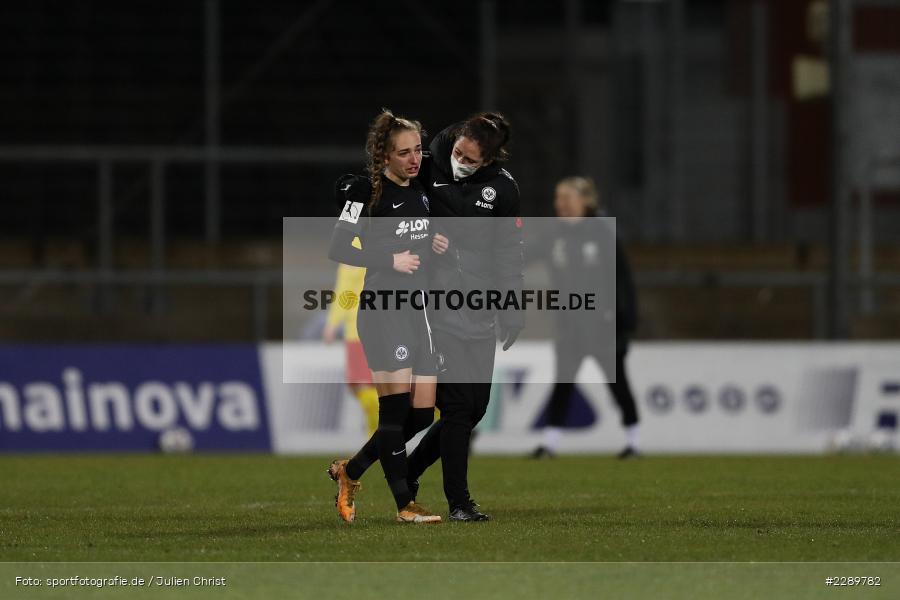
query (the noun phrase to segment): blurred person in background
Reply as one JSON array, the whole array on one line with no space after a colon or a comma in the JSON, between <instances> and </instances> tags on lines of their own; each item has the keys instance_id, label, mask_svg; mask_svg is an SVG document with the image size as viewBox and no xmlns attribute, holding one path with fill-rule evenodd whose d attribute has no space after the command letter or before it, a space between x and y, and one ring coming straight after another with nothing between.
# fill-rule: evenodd
<instances>
[{"instance_id":1,"label":"blurred person in background","mask_svg":"<svg viewBox=\"0 0 900 600\"><path fill-rule=\"evenodd\" d=\"M627 443L617 456L623 459L638 456L638 411L627 375L625 363L630 337L637 327L637 299L630 267L622 245L616 236L615 241L616 290L614 311L598 310L595 318L586 316L584 312L558 311L554 348L556 360L556 380L547 409L547 421L542 433L542 443L530 454L534 458L547 458L555 456L561 440L563 428L575 387L575 377L585 358L593 355L609 380L614 373L616 382L609 382L608 387L620 411ZM550 269L556 289L584 290L585 280L602 284L603 257L599 250L613 246L609 236L615 236L615 231L605 220L591 217L605 216L599 205L599 197L594 181L585 177L568 177L558 182L555 190L554 207L559 223L553 235L529 246L529 260L544 260ZM604 349L604 332L612 333L609 321L615 320L615 356L613 365Z\"/></svg>"},{"instance_id":2,"label":"blurred person in background","mask_svg":"<svg viewBox=\"0 0 900 600\"><path fill-rule=\"evenodd\" d=\"M432 290L469 292L489 288L521 292L524 262L518 186L512 176L502 167L508 157L510 125L500 113L480 112L441 131L430 144L430 154L423 162L422 182L428 189L435 232L432 248L436 253L430 278ZM479 510L468 489L468 459L473 429L485 415L490 397L495 352L498 337L506 350L514 343L524 325L524 315L517 311L450 309L431 311L431 322L439 355L443 360L437 388L437 405L441 412L440 418L427 432L409 458L409 488L417 492L419 476L440 457L442 462L444 492L448 502L450 521L485 521L491 518Z\"/></svg>"},{"instance_id":3,"label":"blurred person in background","mask_svg":"<svg viewBox=\"0 0 900 600\"><path fill-rule=\"evenodd\" d=\"M347 385L359 402L365 416L367 435L373 436L377 428L379 403L377 391L372 382L371 375L357 328L358 302L349 302L349 298L358 299L363 288L366 269L340 264L337 271L334 293L336 300L330 304L322 337L323 342L331 344L342 334L345 347L346 379ZM362 249L359 237L355 237L352 243L357 249ZM340 202L342 210L344 202Z\"/></svg>"},{"instance_id":4,"label":"blurred person in background","mask_svg":"<svg viewBox=\"0 0 900 600\"><path fill-rule=\"evenodd\" d=\"M385 108L373 121L367 137L368 177L346 175L336 181L335 192L345 200L331 239L329 258L346 265L367 268L363 288L365 292L405 293L409 296L420 295L424 306L431 241L428 229L428 200L423 188L416 180L421 165L423 132L420 123L395 116ZM435 352L425 310L415 310L409 302L399 309L377 310L360 310L357 316L358 332L378 395L379 413L377 431L351 460L334 460L327 471L338 487L336 505L340 516L346 523L355 521L355 496L361 486L359 479L375 458L379 460L397 507L396 521L403 523L437 523L442 519L415 502L415 493L408 488L406 441L433 422L437 368ZM402 224L418 223L418 229L409 226L398 228L398 218Z\"/></svg>"}]
</instances>

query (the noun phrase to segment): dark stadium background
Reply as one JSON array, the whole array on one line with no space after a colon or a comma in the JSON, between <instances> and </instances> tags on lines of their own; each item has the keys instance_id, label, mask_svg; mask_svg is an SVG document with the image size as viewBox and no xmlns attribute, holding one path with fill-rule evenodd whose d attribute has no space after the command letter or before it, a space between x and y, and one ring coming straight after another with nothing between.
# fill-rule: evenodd
<instances>
[{"instance_id":1,"label":"dark stadium background","mask_svg":"<svg viewBox=\"0 0 900 600\"><path fill-rule=\"evenodd\" d=\"M0 2L0 598L35 598L15 577L229 577L228 595L250 598L598 598L806 598L843 576L878 581L883 597L895 597L900 568L897 472L900 361L900 0L396 0L7 0ZM336 515L327 464L359 447L367 435L361 406L345 385L343 344L321 344L307 317L286 318L292 257L303 263L312 252L283 252L283 217L294 216L325 240L336 214L331 188L338 175L362 169L366 128L383 106L421 121L432 134L478 110L499 109L513 125L510 169L519 183L526 236L530 218L551 216L555 182L569 175L594 177L633 267L639 299L639 325L627 362L641 421L637 459L615 459L626 434L599 370L582 370L557 458L533 460L551 392L550 345L527 329L509 352L497 352L489 411L479 425L469 465L471 492L492 522L400 527L379 467L367 473L352 526ZM423 475L418 500L447 516L439 467ZM334 283L334 263L312 256L316 290ZM187 596L180 588L152 588L153 600ZM105 594L67 584L60 597ZM190 597L223 597L223 589L202 588Z\"/></svg>"},{"instance_id":2,"label":"dark stadium background","mask_svg":"<svg viewBox=\"0 0 900 600\"><path fill-rule=\"evenodd\" d=\"M865 52L897 55L898 8L885 1L860 2L834 35L847 41L831 56L808 32L815 2L681 0L673 2L418 2L82 1L4 2L0 10L0 133L0 237L0 336L9 341L245 341L280 338L280 299L272 276L261 290L252 274L279 270L281 216L331 216L331 184L337 175L360 168L366 125L383 105L421 120L432 133L482 107L502 110L514 125L511 170L519 182L525 216L549 216L554 182L571 173L593 175L626 243L637 273L642 297L640 339L744 339L893 338L900 330L897 185L875 186L869 228L857 225L859 186L848 172L859 156L833 140L894 126L877 115L849 127L847 114L869 88L838 78L834 104L828 89L799 100L792 91L792 62L797 55L841 66ZM860 241L869 242L874 288L862 298L856 278ZM233 286L193 280L197 271L234 276ZM169 278L163 294L137 272Z\"/></svg>"}]
</instances>

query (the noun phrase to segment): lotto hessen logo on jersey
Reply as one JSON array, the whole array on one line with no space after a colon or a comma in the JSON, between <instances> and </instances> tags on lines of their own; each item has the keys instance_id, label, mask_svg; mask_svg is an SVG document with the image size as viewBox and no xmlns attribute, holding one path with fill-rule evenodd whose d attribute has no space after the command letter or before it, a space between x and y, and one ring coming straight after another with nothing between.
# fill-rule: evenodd
<instances>
[{"instance_id":1,"label":"lotto hessen logo on jersey","mask_svg":"<svg viewBox=\"0 0 900 600\"><path fill-rule=\"evenodd\" d=\"M396 236L402 236L408 233L410 234L410 239L415 240L422 239L428 236L429 219L416 219L414 220L404 220L399 223L395 232Z\"/></svg>"}]
</instances>

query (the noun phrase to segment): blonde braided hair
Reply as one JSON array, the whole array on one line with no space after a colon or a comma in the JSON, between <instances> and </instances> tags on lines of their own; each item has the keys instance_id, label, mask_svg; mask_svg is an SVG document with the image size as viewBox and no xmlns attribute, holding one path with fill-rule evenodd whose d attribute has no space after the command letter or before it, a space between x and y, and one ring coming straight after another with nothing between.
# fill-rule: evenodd
<instances>
[{"instance_id":1,"label":"blonde braided hair","mask_svg":"<svg viewBox=\"0 0 900 600\"><path fill-rule=\"evenodd\" d=\"M376 116L369 128L366 145L367 163L367 171L371 181L372 191L367 208L371 211L381 197L382 187L381 175L384 171L389 152L393 149L392 140L393 135L401 131L415 131L421 136L426 135L420 122L396 116L387 108L383 108L381 113Z\"/></svg>"}]
</instances>

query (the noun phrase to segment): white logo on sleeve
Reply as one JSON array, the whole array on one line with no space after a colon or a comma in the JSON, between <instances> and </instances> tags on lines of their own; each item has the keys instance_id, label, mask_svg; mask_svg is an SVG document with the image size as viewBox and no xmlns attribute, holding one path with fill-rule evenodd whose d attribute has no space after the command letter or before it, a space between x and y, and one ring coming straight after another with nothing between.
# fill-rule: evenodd
<instances>
[{"instance_id":1,"label":"white logo on sleeve","mask_svg":"<svg viewBox=\"0 0 900 600\"><path fill-rule=\"evenodd\" d=\"M398 361L405 361L409 357L409 353L408 348L404 345L399 345L395 350L395 356Z\"/></svg>"},{"instance_id":2,"label":"white logo on sleeve","mask_svg":"<svg viewBox=\"0 0 900 600\"><path fill-rule=\"evenodd\" d=\"M449 183L441 183L433 182L433 187L437 188L439 187L443 187L449 185Z\"/></svg>"},{"instance_id":3,"label":"white logo on sleeve","mask_svg":"<svg viewBox=\"0 0 900 600\"><path fill-rule=\"evenodd\" d=\"M357 223L361 214L363 207L363 203L359 202L353 202L348 200L345 204L344 208L340 216L339 220L355 224Z\"/></svg>"}]
</instances>

